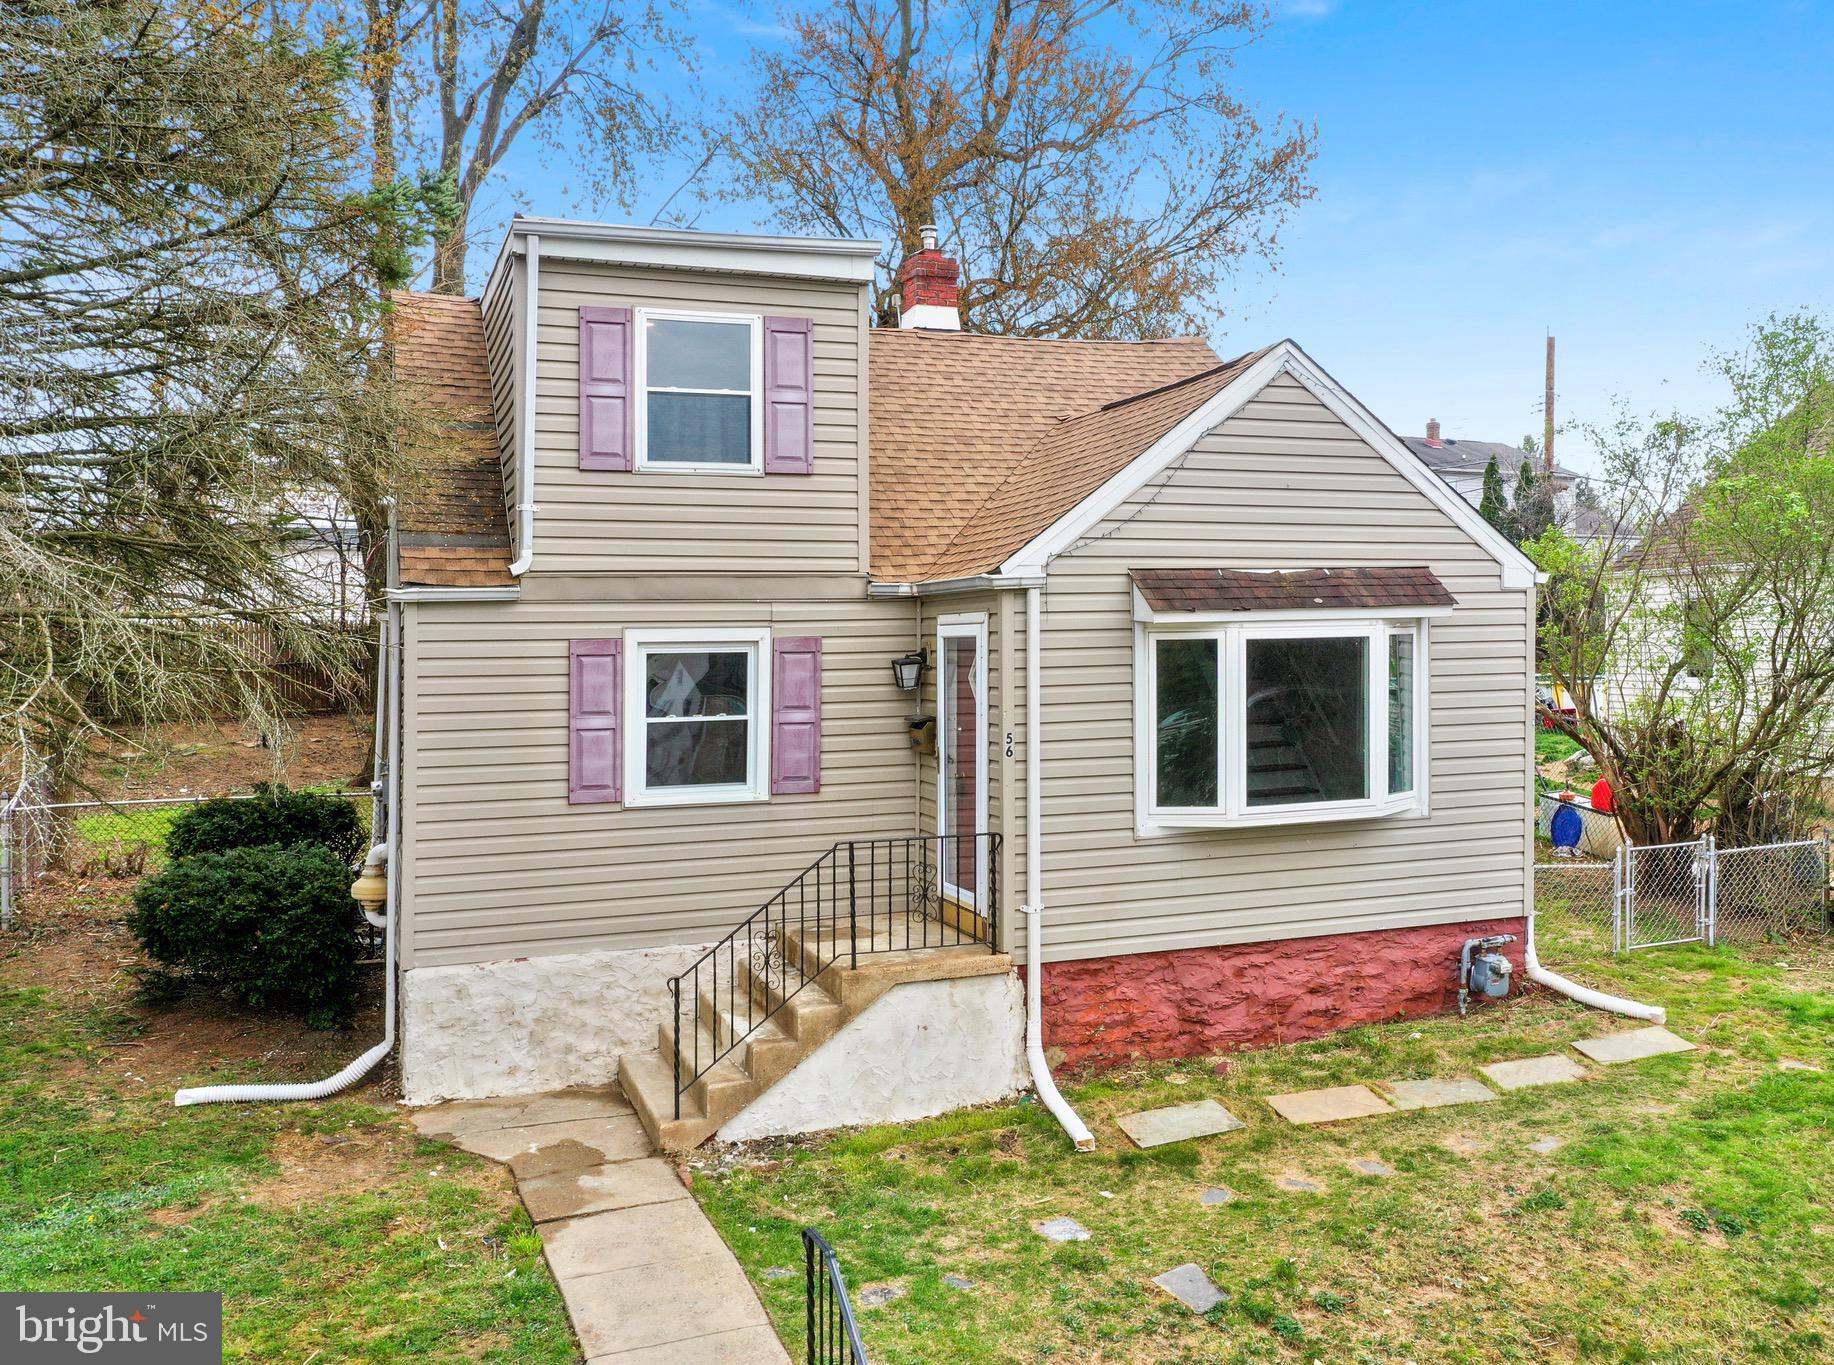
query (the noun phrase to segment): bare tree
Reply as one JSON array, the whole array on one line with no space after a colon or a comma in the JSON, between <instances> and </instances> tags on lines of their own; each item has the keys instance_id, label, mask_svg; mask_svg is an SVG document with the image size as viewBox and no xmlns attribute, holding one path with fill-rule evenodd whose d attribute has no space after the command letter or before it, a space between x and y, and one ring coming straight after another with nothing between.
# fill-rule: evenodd
<instances>
[{"instance_id":1,"label":"bare tree","mask_svg":"<svg viewBox=\"0 0 1834 1365\"><path fill-rule=\"evenodd\" d=\"M1616 495L1600 536L1581 543L1554 529L1525 546L1549 575L1542 602L1541 651L1545 667L1574 699L1573 715L1542 707L1543 717L1584 745L1611 782L1628 834L1644 844L1687 840L1710 823L1727 839L1758 840L1781 831L1834 772L1834 365L1834 333L1814 318L1776 316L1754 329L1747 349L1717 357L1715 368L1732 390L1732 399L1712 420L1639 422L1622 415L1611 426L1583 428L1606 458L1605 486Z\"/></svg>"},{"instance_id":2,"label":"bare tree","mask_svg":"<svg viewBox=\"0 0 1834 1365\"><path fill-rule=\"evenodd\" d=\"M762 197L802 231L889 238L875 304L881 323L895 317L896 266L920 247L919 227L934 222L963 265L962 322L972 330L1037 335L1147 337L1190 328L1212 313L1215 287L1245 260L1274 261L1278 231L1291 209L1310 197L1315 129L1264 121L1225 84L1236 51L1259 35L1268 19L1261 8L1234 0L1003 0L983 5L932 5L926 0L843 0L790 13L790 50L759 55L757 98L735 112L723 142L738 171L731 193Z\"/></svg>"},{"instance_id":3,"label":"bare tree","mask_svg":"<svg viewBox=\"0 0 1834 1365\"><path fill-rule=\"evenodd\" d=\"M611 199L628 202L642 160L671 146L676 127L664 86L650 70L660 52L678 61L684 45L655 4L625 5L612 0L514 0L430 0L423 47L408 50L407 60L422 58L432 111L424 148L413 124L404 130L411 149L431 156L436 209L433 287L437 292L464 293L471 213L494 172L523 135L569 158L580 196L596 202ZM406 87L409 105L418 104L419 81ZM385 7L395 0L366 0Z\"/></svg>"},{"instance_id":4,"label":"bare tree","mask_svg":"<svg viewBox=\"0 0 1834 1365\"><path fill-rule=\"evenodd\" d=\"M277 707L267 665L274 649L331 671L351 664L359 647L317 615L294 569L302 509L331 496L371 515L387 479L398 412L373 364L378 323L369 262L384 208L350 188L362 178L348 113L346 50L313 44L256 0L43 0L0 13L0 550L0 746L34 750L73 771L84 739L117 719L196 717L230 707L268 724Z\"/></svg>"}]
</instances>

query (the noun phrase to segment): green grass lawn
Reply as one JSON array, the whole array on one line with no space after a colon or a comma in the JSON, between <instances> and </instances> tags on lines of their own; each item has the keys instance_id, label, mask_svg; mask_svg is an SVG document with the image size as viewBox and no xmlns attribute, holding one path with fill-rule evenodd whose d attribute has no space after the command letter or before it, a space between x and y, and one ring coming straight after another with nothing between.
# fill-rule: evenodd
<instances>
[{"instance_id":1,"label":"green grass lawn","mask_svg":"<svg viewBox=\"0 0 1834 1365\"><path fill-rule=\"evenodd\" d=\"M367 1031L312 1034L293 1024L234 1016L193 1001L156 1009L134 1003L132 978L119 967L133 949L116 922L122 905L106 894L78 892L52 912L36 896L16 933L0 943L0 1285L9 1290L209 1290L223 1293L227 1360L287 1362L465 1360L566 1363L578 1359L564 1307L504 1169L416 1136L372 1090L318 1105L172 1107L174 1085L225 1080L312 1079L336 1069L371 1041Z\"/></svg>"},{"instance_id":2,"label":"green grass lawn","mask_svg":"<svg viewBox=\"0 0 1834 1365\"><path fill-rule=\"evenodd\" d=\"M1041 1106L1026 1102L807 1142L763 1145L701 1168L695 1191L751 1274L787 1342L801 1342L801 1278L765 1278L766 1267L801 1266L798 1229L817 1225L837 1249L852 1288L891 1282L905 1294L859 1316L873 1361L1635 1361L1828 1360L1834 1344L1834 1075L1778 1068L1785 1057L1834 1069L1834 950L1824 943L1786 948L1668 949L1612 960L1582 927L1544 924L1543 959L1585 981L1667 1004L1673 1028L1703 1048L1480 1104L1299 1130L1280 1123L1263 1100L1280 1091L1381 1079L1465 1075L1479 1062L1551 1052L1595 1032L1632 1025L1543 994L1452 1018L1365 1028L1316 1042L1236 1055L1220 1077L1208 1061L1143 1065L1065 1087L1101 1142L1098 1153L1077 1156ZM1113 1123L1130 1110L1213 1097L1247 1122L1247 1131L1146 1151L1135 1150ZM1193 1260L1231 1297L1207 1319L1194 1317L1149 1283L1151 1275ZM1091 1241L1054 1246L1031 1231L1033 1222L1068 1214L1093 1231ZM1315 1180L1324 1195L1290 1194L1274 1184L1284 1174ZM1233 1188L1240 1201L1208 1208L1197 1197L1211 1183ZM1348 1163L1373 1156L1395 1168L1392 1178L1355 1174ZM1528 1150L1543 1136L1562 1143L1548 1155ZM945 1274L973 1280L966 1290L944 1285Z\"/></svg>"}]
</instances>

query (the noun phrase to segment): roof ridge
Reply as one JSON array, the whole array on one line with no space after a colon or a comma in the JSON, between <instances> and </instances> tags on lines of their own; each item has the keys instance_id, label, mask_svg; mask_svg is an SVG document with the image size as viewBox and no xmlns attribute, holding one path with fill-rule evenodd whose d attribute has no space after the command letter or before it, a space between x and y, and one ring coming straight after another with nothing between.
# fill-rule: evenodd
<instances>
[{"instance_id":1,"label":"roof ridge","mask_svg":"<svg viewBox=\"0 0 1834 1365\"><path fill-rule=\"evenodd\" d=\"M1251 359L1273 348L1269 346L1258 352L1251 352L1177 381L1092 409L1069 415L1041 432L1012 463L1004 475L969 516L963 519L949 539L930 560L929 568L932 572L937 565L946 563L950 554L975 525L987 508L995 503L1030 464L1046 442L1060 438L1066 425L1070 422L1096 416L1140 398L1175 390L1194 381L1216 377L1224 371L1236 371L1230 382L1246 369ZM1155 437L1153 442L1128 457L1129 465L1161 438Z\"/></svg>"},{"instance_id":2,"label":"roof ridge","mask_svg":"<svg viewBox=\"0 0 1834 1365\"><path fill-rule=\"evenodd\" d=\"M1232 369L1260 355L1270 348L1263 347L1261 351L1247 352L1192 375L1155 387L1120 397L1076 416L1080 416L1095 412L1105 412L1123 407L1137 401L1159 395L1214 376L1225 370Z\"/></svg>"},{"instance_id":3,"label":"roof ridge","mask_svg":"<svg viewBox=\"0 0 1834 1365\"><path fill-rule=\"evenodd\" d=\"M1033 336L998 333L979 333L940 329L875 326L869 329L873 335L892 335L959 340L982 340L1006 343L1034 343L1059 345L1132 346L1163 346L1177 344L1196 344L1209 348L1208 337L1192 334L1171 337L1130 339Z\"/></svg>"}]
</instances>

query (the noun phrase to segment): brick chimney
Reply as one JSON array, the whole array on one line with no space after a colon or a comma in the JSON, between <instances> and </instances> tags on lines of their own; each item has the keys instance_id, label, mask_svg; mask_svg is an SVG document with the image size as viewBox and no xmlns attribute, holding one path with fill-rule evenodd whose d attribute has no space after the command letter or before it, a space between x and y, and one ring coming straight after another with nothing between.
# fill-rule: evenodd
<instances>
[{"instance_id":1,"label":"brick chimney","mask_svg":"<svg viewBox=\"0 0 1834 1365\"><path fill-rule=\"evenodd\" d=\"M959 299L959 266L957 260L942 253L938 248L937 230L933 224L920 227L922 249L905 260L898 271L901 303L899 321L901 329L960 330Z\"/></svg>"},{"instance_id":2,"label":"brick chimney","mask_svg":"<svg viewBox=\"0 0 1834 1365\"><path fill-rule=\"evenodd\" d=\"M1441 427L1438 418L1428 419L1426 426L1426 444L1434 448L1442 447L1444 443L1441 438Z\"/></svg>"}]
</instances>

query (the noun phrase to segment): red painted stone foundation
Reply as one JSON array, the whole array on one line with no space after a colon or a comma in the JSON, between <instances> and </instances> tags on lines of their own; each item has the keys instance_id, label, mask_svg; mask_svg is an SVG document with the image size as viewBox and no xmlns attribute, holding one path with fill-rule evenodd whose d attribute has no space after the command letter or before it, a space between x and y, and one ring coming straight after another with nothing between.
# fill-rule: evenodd
<instances>
[{"instance_id":1,"label":"red painted stone foundation","mask_svg":"<svg viewBox=\"0 0 1834 1365\"><path fill-rule=\"evenodd\" d=\"M1042 982L1045 1044L1069 1066L1101 1066L1139 1059L1175 1059L1309 1039L1350 1027L1428 1015L1456 1008L1459 954L1467 939L1501 933L1516 934L1517 941L1502 950L1517 969L1512 994L1523 985L1521 917L1047 963Z\"/></svg>"}]
</instances>

